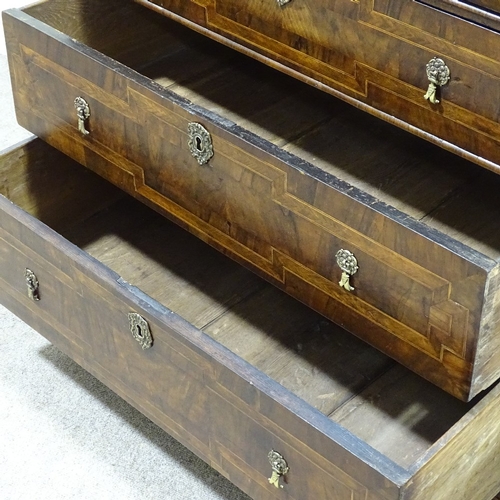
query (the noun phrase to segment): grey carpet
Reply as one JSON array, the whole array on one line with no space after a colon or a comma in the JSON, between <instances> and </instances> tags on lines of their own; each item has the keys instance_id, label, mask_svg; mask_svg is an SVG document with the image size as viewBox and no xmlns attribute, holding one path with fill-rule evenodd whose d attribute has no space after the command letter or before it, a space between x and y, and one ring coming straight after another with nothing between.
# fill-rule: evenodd
<instances>
[{"instance_id":1,"label":"grey carpet","mask_svg":"<svg viewBox=\"0 0 500 500\"><path fill-rule=\"evenodd\" d=\"M244 500L249 498L206 464L113 393L8 311L0 305L0 500L67 500L71 499L148 500L172 499L177 500ZM5 49L0 55L0 150L32 135L15 123ZM8 0L0 3L2 9L18 6L26 2Z\"/></svg>"}]
</instances>

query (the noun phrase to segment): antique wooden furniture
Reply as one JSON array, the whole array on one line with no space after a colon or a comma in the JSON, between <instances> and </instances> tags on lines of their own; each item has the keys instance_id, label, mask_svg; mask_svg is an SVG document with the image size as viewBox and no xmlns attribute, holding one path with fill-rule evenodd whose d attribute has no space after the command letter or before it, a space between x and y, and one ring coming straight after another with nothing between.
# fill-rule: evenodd
<instances>
[{"instance_id":1,"label":"antique wooden furniture","mask_svg":"<svg viewBox=\"0 0 500 500\"><path fill-rule=\"evenodd\" d=\"M495 175L235 52L223 47L131 1L51 0L20 10L6 11L4 19L18 120L26 128L129 193L168 216L193 233L453 395L467 400L492 384L500 376L500 349L498 293L500 247L498 185Z\"/></svg>"},{"instance_id":2,"label":"antique wooden furniture","mask_svg":"<svg viewBox=\"0 0 500 500\"><path fill-rule=\"evenodd\" d=\"M500 488L500 432L500 388L498 384L469 404L457 400L301 304L81 166L37 139L3 153L0 157L0 301L94 375L257 500L275 499L404 500L490 500Z\"/></svg>"},{"instance_id":3,"label":"antique wooden furniture","mask_svg":"<svg viewBox=\"0 0 500 500\"><path fill-rule=\"evenodd\" d=\"M500 9L497 0L244 0L136 0L140 3L179 21L207 35L349 102L367 111L496 172L500 172Z\"/></svg>"}]
</instances>

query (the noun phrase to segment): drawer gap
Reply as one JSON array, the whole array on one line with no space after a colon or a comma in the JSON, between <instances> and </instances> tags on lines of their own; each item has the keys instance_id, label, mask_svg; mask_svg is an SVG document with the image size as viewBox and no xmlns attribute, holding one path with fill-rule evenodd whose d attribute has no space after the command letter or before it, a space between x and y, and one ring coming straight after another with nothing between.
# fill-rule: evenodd
<instances>
[{"instance_id":1,"label":"drawer gap","mask_svg":"<svg viewBox=\"0 0 500 500\"><path fill-rule=\"evenodd\" d=\"M498 206L498 176L492 172L486 171L479 171L477 176L468 184L458 187L433 210L423 217L422 221L460 241L469 247L474 248L498 262L500 258L500 232L493 229L492 225L496 225L499 219L493 220Z\"/></svg>"},{"instance_id":2,"label":"drawer gap","mask_svg":"<svg viewBox=\"0 0 500 500\"><path fill-rule=\"evenodd\" d=\"M212 249L201 258L206 245L144 206L129 198L88 220L74 231L63 233L67 238L113 269L126 281L140 288L199 328L217 318L229 307L262 288L265 284L258 278ZM127 220L122 216L124 212L129 214ZM223 270L217 268L224 263ZM114 224L113 231L108 230Z\"/></svg>"}]
</instances>

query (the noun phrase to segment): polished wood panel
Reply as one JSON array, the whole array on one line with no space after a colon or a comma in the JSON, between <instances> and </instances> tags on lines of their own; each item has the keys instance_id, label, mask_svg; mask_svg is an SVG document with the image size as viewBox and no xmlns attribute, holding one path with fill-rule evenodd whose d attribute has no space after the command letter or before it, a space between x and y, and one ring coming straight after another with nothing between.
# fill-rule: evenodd
<instances>
[{"instance_id":1,"label":"polished wood panel","mask_svg":"<svg viewBox=\"0 0 500 500\"><path fill-rule=\"evenodd\" d=\"M183 2L168 0L135 0L141 4L308 83L349 102L358 107L496 172L500 171L499 143L500 139L498 93L500 39L498 15L473 7L468 3L443 0L418 1L408 0L362 0L354 2L323 0L294 0L281 6L275 1L247 0L243 9L238 0L194 0ZM432 104L422 98L429 84L424 66L434 57L443 58L451 70L451 81L441 89L439 104Z\"/></svg>"}]
</instances>

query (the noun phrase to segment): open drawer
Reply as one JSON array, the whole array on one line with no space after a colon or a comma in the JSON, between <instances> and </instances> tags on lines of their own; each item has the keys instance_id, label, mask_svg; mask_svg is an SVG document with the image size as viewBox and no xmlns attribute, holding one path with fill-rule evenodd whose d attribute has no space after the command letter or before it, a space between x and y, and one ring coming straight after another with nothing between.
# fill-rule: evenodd
<instances>
[{"instance_id":1,"label":"open drawer","mask_svg":"<svg viewBox=\"0 0 500 500\"><path fill-rule=\"evenodd\" d=\"M132 2L61 1L52 0L24 9L7 11L4 16L17 115L21 125L284 290L460 399L469 400L500 377L499 293L500 211L497 198L499 180L492 174L237 53L223 47Z\"/></svg>"},{"instance_id":2,"label":"open drawer","mask_svg":"<svg viewBox=\"0 0 500 500\"><path fill-rule=\"evenodd\" d=\"M36 139L4 153L0 159L0 195L0 301L80 364L255 499L334 498L338 500L442 499L490 500L500 487L500 433L500 386L468 404L457 400L251 273L147 207L111 188L109 184ZM269 459L269 452L277 452L287 463L274 474Z\"/></svg>"},{"instance_id":3,"label":"open drawer","mask_svg":"<svg viewBox=\"0 0 500 500\"><path fill-rule=\"evenodd\" d=\"M280 70L347 101L362 109L499 173L500 169L500 102L498 98L500 85L500 21L498 0L358 0L350 1L320 0L149 0L135 0L141 4Z\"/></svg>"}]
</instances>

